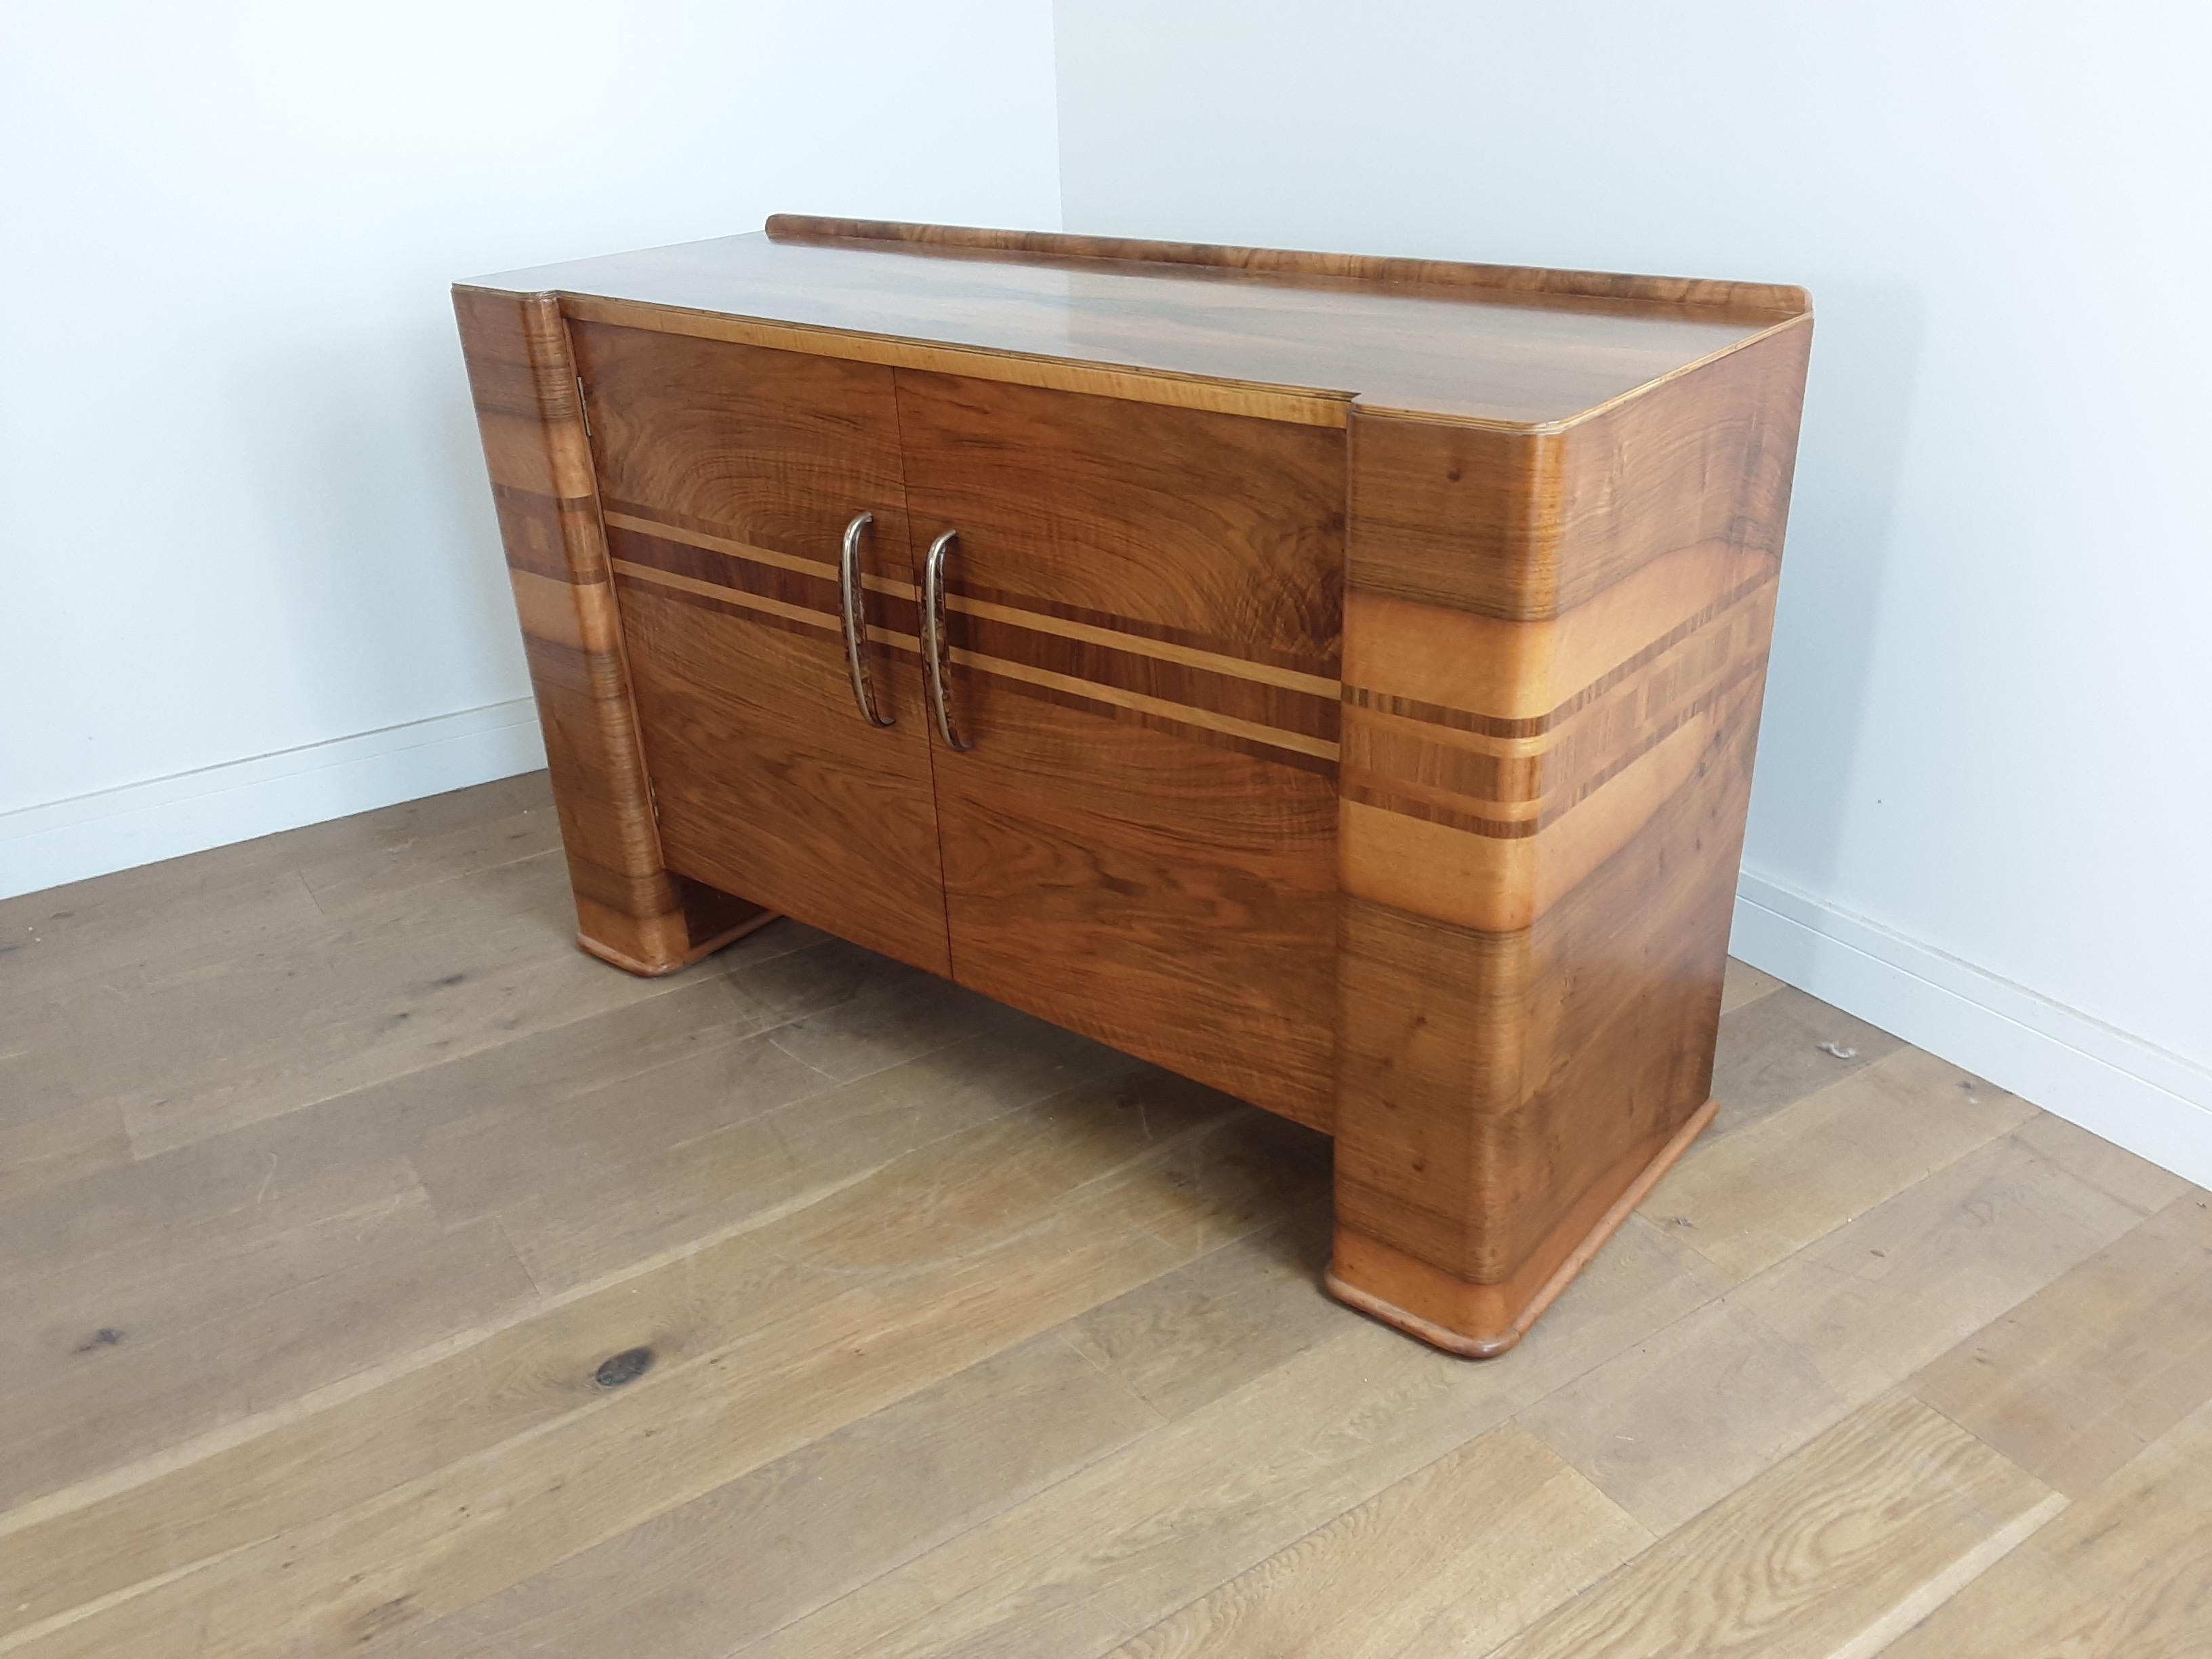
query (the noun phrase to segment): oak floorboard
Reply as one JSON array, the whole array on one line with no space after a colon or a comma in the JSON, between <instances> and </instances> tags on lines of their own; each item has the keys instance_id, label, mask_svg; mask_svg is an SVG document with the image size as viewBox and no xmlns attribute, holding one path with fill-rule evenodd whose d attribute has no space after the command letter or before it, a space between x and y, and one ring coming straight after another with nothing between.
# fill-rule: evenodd
<instances>
[{"instance_id":1,"label":"oak floorboard","mask_svg":"<svg viewBox=\"0 0 2212 1659\"><path fill-rule=\"evenodd\" d=\"M1954 1590L2017 1547L2066 1501L1922 1403L1904 1396L1866 1407L1627 1564L1580 1598L1495 1650L1497 1659L1865 1659Z\"/></svg>"},{"instance_id":2,"label":"oak floorboard","mask_svg":"<svg viewBox=\"0 0 2212 1659\"><path fill-rule=\"evenodd\" d=\"M66 1271L91 1256L105 1256L118 1276L137 1273L149 1260L190 1257L205 1249L242 1247L251 1237L384 1202L414 1187L428 1138L444 1127L558 1111L568 1100L646 1077L657 1067L698 1053L719 1051L768 1019L757 1012L749 1016L725 980L716 978L357 1090L0 1204L0 1285Z\"/></svg>"},{"instance_id":3,"label":"oak floorboard","mask_svg":"<svg viewBox=\"0 0 2212 1659\"><path fill-rule=\"evenodd\" d=\"M421 1188L400 1188L386 1200L360 1209L340 1211L283 1231L258 1229L200 1237L191 1248L143 1252L123 1272L112 1259L99 1256L0 1290L0 1413L14 1398L46 1386L88 1387L127 1345L142 1351L170 1341L202 1324L360 1264L427 1243L443 1230ZM124 1370L150 1374L157 1365L133 1356Z\"/></svg>"},{"instance_id":4,"label":"oak floorboard","mask_svg":"<svg viewBox=\"0 0 2212 1659\"><path fill-rule=\"evenodd\" d=\"M1734 957L1729 957L1725 965L1723 994L1722 1012L1725 1015L1781 988L1783 981Z\"/></svg>"},{"instance_id":5,"label":"oak floorboard","mask_svg":"<svg viewBox=\"0 0 2212 1659\"><path fill-rule=\"evenodd\" d=\"M839 1082L852 1081L949 1042L973 1030L1036 1029L1042 1024L963 988L915 969L889 963L885 980L862 995L834 1008L805 1015L777 1028L772 1040L789 1055Z\"/></svg>"},{"instance_id":6,"label":"oak floorboard","mask_svg":"<svg viewBox=\"0 0 2212 1659\"><path fill-rule=\"evenodd\" d=\"M731 1241L833 1278L791 1316L681 1366L651 1368L635 1382L542 1425L321 1520L207 1562L185 1576L46 1634L25 1650L35 1653L196 1653L203 1644L245 1656L394 1638L508 1586L1180 1264L1181 1253L1139 1225L1151 1166L1230 1103L1192 1099L1178 1123L1162 1098L1146 1117L1112 1094L1076 1102L1049 1125L984 1125L992 1146L936 1145L919 1162L884 1172L869 1192L850 1185L769 1229ZM659 1269L681 1285L690 1277L691 1257ZM907 1217L904 1227L884 1227L886 1212Z\"/></svg>"},{"instance_id":7,"label":"oak floorboard","mask_svg":"<svg viewBox=\"0 0 2212 1659\"><path fill-rule=\"evenodd\" d=\"M295 1526L538 1425L593 1397L591 1373L608 1355L646 1345L668 1370L824 1300L861 1267L847 1237L866 1231L872 1205L895 1207L908 1217L907 1236L939 1249L963 1246L960 1170L973 1139L942 1149L933 1159L890 1167L819 1207L760 1223L719 1244L690 1234L672 1260L639 1261L597 1293L587 1285L551 1314L454 1352L405 1363L373 1397L343 1399L191 1465L159 1475L148 1494L119 1493L77 1515L57 1516L25 1550L71 1565L27 1588L0 1569L0 1631L27 1600L25 1624L58 1610L50 1602L82 1590L86 1600L156 1571L252 1537L255 1521ZM947 1072L933 1086L886 1077L835 1091L857 1099L841 1131L852 1139L881 1119L907 1140L941 1139L945 1128L976 1127L1097 1075L1071 1066L1089 1047L1075 1040ZM1069 1099L1048 1138L1069 1145L1068 1181L1109 1179L1126 1158L1170 1158L1185 1150L1153 1139L1232 1110L1226 1101L1182 1085L1151 1118L1126 1101L1088 1107ZM153 1160L190 1165L193 1178L159 1190L210 1188L212 1155L230 1143L298 1127L307 1113ZM641 1028L638 1021L660 1004L607 1018L605 1036L617 1050L682 1048L677 1029ZM1006 1182L988 1184L995 1216L1024 1224L1064 1191L1046 1166L1027 1166L1029 1207L1006 1207ZM372 1112L331 1113L314 1150L343 1167L349 1145L331 1137L368 1121L368 1146L382 1151L393 1137ZM549 1093L562 1066L587 1066L571 1030L531 1042ZM268 1170L258 1146L228 1161L228 1181L212 1188L245 1203ZM791 1135L812 1134L825 1154L835 1152L841 1116L819 1109ZM456 1094L466 1097L483 1082L476 1060L456 1063ZM1153 1218L1191 1224L1178 1187L1173 1202L1152 1201ZM301 1188L274 1181L268 1208L285 1200L296 1223ZM833 1257L834 1266L805 1268L792 1259L810 1244ZM879 1230L878 1249L897 1267L896 1230ZM647 1184L634 1199L659 1215L661 1196ZM996 1146L1019 1157L1023 1143L1000 1128ZM385 1202L381 1182L348 1196ZM247 1249L265 1230L246 1230L229 1248ZM863 1148L864 1169L886 1161ZM1147 1212L1131 1198L1130 1217Z\"/></svg>"},{"instance_id":8,"label":"oak floorboard","mask_svg":"<svg viewBox=\"0 0 2212 1659\"><path fill-rule=\"evenodd\" d=\"M0 1059L0 1097L17 1102L15 1108L0 1117L0 1204L73 1182L88 1176L128 1163L132 1154L120 1106L107 1100L82 1101L57 1091L35 1102L12 1089L7 1061Z\"/></svg>"},{"instance_id":9,"label":"oak floorboard","mask_svg":"<svg viewBox=\"0 0 2212 1659\"><path fill-rule=\"evenodd\" d=\"M2149 1214L2197 1188L2186 1180L2051 1114L2038 1113L2014 1133L2016 1139L2069 1175L2100 1190L2140 1212Z\"/></svg>"},{"instance_id":10,"label":"oak floorboard","mask_svg":"<svg viewBox=\"0 0 2212 1659\"><path fill-rule=\"evenodd\" d=\"M1067 1659L1103 1653L1509 1417L1513 1412L1709 1295L1688 1253L1651 1229L1625 1230L1627 1246L1593 1265L1583 1295L1530 1334L1515 1366L1477 1366L1408 1343L1382 1325L1360 1322L1043 1492L740 1651L750 1659L870 1655L872 1659L996 1659L1048 1653Z\"/></svg>"},{"instance_id":11,"label":"oak floorboard","mask_svg":"<svg viewBox=\"0 0 2212 1659\"><path fill-rule=\"evenodd\" d=\"M133 1041L84 1030L86 1085L121 1099L136 1150L143 1157L596 1012L666 994L708 967L653 981L613 974L574 947L564 866L557 854L540 854L470 881L399 896L331 931L292 935L242 961L191 964L147 980L136 1000Z\"/></svg>"},{"instance_id":12,"label":"oak floorboard","mask_svg":"<svg viewBox=\"0 0 2212 1659\"><path fill-rule=\"evenodd\" d=\"M1114 1650L1122 1659L1455 1659L1487 1651L1649 1544L1650 1535L1534 1437L1510 1425L1485 1434L1403 1480Z\"/></svg>"},{"instance_id":13,"label":"oak floorboard","mask_svg":"<svg viewBox=\"0 0 2212 1659\"><path fill-rule=\"evenodd\" d=\"M1732 1293L1729 1300L1805 1351L1826 1385L1849 1401L1862 1401L1897 1382L2130 1230L2142 1219L2139 1212L2061 1170L2008 1134L1942 1170L1784 1261Z\"/></svg>"},{"instance_id":14,"label":"oak floorboard","mask_svg":"<svg viewBox=\"0 0 2212 1659\"><path fill-rule=\"evenodd\" d=\"M2212 1650L2212 1405L2200 1407L2080 1499L2022 1548L1883 1650L1887 1659L2197 1659Z\"/></svg>"},{"instance_id":15,"label":"oak floorboard","mask_svg":"<svg viewBox=\"0 0 2212 1659\"><path fill-rule=\"evenodd\" d=\"M1685 1158L1656 1187L1643 1206L1645 1214L1682 1231L1686 1243L1736 1280L1748 1278L2036 1115L2035 1109L1917 1049L1904 1048L1855 1070Z\"/></svg>"},{"instance_id":16,"label":"oak floorboard","mask_svg":"<svg viewBox=\"0 0 2212 1659\"><path fill-rule=\"evenodd\" d=\"M33 1000L91 995L102 981L129 981L145 966L246 955L271 936L313 931L322 915L295 867L265 849L252 864L230 869L199 867L203 854L0 902L0 1013L15 1014Z\"/></svg>"},{"instance_id":17,"label":"oak floorboard","mask_svg":"<svg viewBox=\"0 0 2212 1659\"><path fill-rule=\"evenodd\" d=\"M1121 1381L1168 1419L1179 1419L1339 1332L1341 1322L1319 1283L1331 1243L1325 1178L1318 1194L1278 1224L1252 1233L1072 1322L1061 1334L1074 1349Z\"/></svg>"},{"instance_id":18,"label":"oak floorboard","mask_svg":"<svg viewBox=\"0 0 2212 1659\"><path fill-rule=\"evenodd\" d=\"M1710 1304L1559 1389L1522 1414L1519 1421L1654 1535L1669 1532L1748 1481L1847 1413L1849 1404L1823 1381L1809 1358L1753 1315L1723 1300Z\"/></svg>"},{"instance_id":19,"label":"oak floorboard","mask_svg":"<svg viewBox=\"0 0 2212 1659\"><path fill-rule=\"evenodd\" d=\"M530 775L0 903L0 1656L540 1656L637 1650L685 1656L1246 1655L1474 1659L1481 1653L2192 1658L2212 1650L2212 1198L2183 1181L1747 968L1729 964L1716 1078L1723 1115L1511 1356L1480 1366L1431 1352L1326 1298L1329 1153L1325 1138L784 920L668 980L635 981L579 953L542 775Z\"/></svg>"},{"instance_id":20,"label":"oak floorboard","mask_svg":"<svg viewBox=\"0 0 2212 1659\"><path fill-rule=\"evenodd\" d=\"M380 903L393 893L473 875L562 848L558 817L545 774L537 772L485 787L486 797L465 814L424 811L410 817L397 811L350 846L331 847L302 859L298 867L301 878L323 915L335 917Z\"/></svg>"},{"instance_id":21,"label":"oak floorboard","mask_svg":"<svg viewBox=\"0 0 2212 1659\"><path fill-rule=\"evenodd\" d=\"M331 1217L372 1210L402 1200L421 1185L403 1152L351 1140L317 1157L324 1135L289 1133L225 1137L160 1158L105 1166L81 1177L0 1202L0 1289L48 1282L97 1260L118 1279L127 1279L162 1261L251 1247L251 1242Z\"/></svg>"},{"instance_id":22,"label":"oak floorboard","mask_svg":"<svg viewBox=\"0 0 2212 1659\"><path fill-rule=\"evenodd\" d=\"M1744 1003L1722 1017L1718 1052L1711 1091L1720 1109L1691 1156L1856 1068L1869 1066L1903 1046L1896 1037L1823 1003L1796 988L1785 986Z\"/></svg>"},{"instance_id":23,"label":"oak floorboard","mask_svg":"<svg viewBox=\"0 0 2212 1659\"><path fill-rule=\"evenodd\" d=\"M791 1057L763 1031L732 1042L708 1036L680 1055L598 1087L563 1090L526 1110L476 1113L429 1127L414 1157L423 1181L441 1215L453 1220L494 1213L537 1197L556 1210L608 1208L610 1191L627 1196L623 1176L629 1167L663 1150L681 1158L712 1139L835 1086L827 1076ZM641 1113L651 1113L658 1133L643 1142L634 1127Z\"/></svg>"},{"instance_id":24,"label":"oak floorboard","mask_svg":"<svg viewBox=\"0 0 2212 1659\"><path fill-rule=\"evenodd\" d=\"M394 1353L359 1388L272 1401L264 1412L125 1474L0 1516L0 1632L37 1627L263 1541L279 1538L592 1407L603 1396L595 1375L609 1357L643 1348L664 1378L834 1295L834 1276L780 1259L757 1237L741 1237L428 1349Z\"/></svg>"},{"instance_id":25,"label":"oak floorboard","mask_svg":"<svg viewBox=\"0 0 2212 1659\"><path fill-rule=\"evenodd\" d=\"M664 1659L720 1659L735 1632L773 1629L799 1618L1129 1443L1158 1422L1157 1413L1049 1333L994 1356L444 1619L405 1644L406 1659L475 1659L485 1654L647 1652Z\"/></svg>"},{"instance_id":26,"label":"oak floorboard","mask_svg":"<svg viewBox=\"0 0 2212 1659\"><path fill-rule=\"evenodd\" d=\"M2212 1396L2212 1199L2192 1190L1933 1361L1912 1382L1914 1392L2052 1486L2079 1498Z\"/></svg>"},{"instance_id":27,"label":"oak floorboard","mask_svg":"<svg viewBox=\"0 0 2212 1659\"><path fill-rule=\"evenodd\" d=\"M349 882L371 906L408 887L491 866L485 860L457 860L450 850L454 841L478 838L516 814L550 806L544 773L533 773L0 902L0 1013L5 1013L13 991L76 988L137 970L244 957L289 936L311 935L329 925L316 887ZM556 848L557 836L535 850Z\"/></svg>"},{"instance_id":28,"label":"oak floorboard","mask_svg":"<svg viewBox=\"0 0 2212 1659\"><path fill-rule=\"evenodd\" d=\"M0 1509L12 1507L252 1412L262 1401L296 1395L372 1365L381 1355L448 1337L534 1299L534 1287L495 1225L486 1222L450 1231L402 1224L394 1218L365 1221L356 1237L362 1248L319 1277L278 1287L262 1297L135 1346L126 1328L113 1343L91 1333L28 1385L10 1389L2 1402L11 1425L0 1476Z\"/></svg>"}]
</instances>

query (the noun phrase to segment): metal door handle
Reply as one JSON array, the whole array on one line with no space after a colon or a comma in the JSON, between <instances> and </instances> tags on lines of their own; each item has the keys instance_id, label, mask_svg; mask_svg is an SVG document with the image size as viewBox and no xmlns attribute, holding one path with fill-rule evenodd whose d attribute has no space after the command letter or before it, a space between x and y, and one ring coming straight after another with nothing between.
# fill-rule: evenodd
<instances>
[{"instance_id":1,"label":"metal door handle","mask_svg":"<svg viewBox=\"0 0 2212 1659\"><path fill-rule=\"evenodd\" d=\"M945 635L946 600L944 579L945 559L957 532L946 529L930 545L924 563L924 588L921 617L927 681L937 726L946 745L956 751L967 751L974 746L957 733L951 705Z\"/></svg>"},{"instance_id":2,"label":"metal door handle","mask_svg":"<svg viewBox=\"0 0 2212 1659\"><path fill-rule=\"evenodd\" d=\"M878 712L866 647L867 628L860 561L862 536L872 520L872 512L862 511L849 522L843 534L839 574L842 623L848 669L854 697L862 716L876 727L890 727L895 723L892 715Z\"/></svg>"}]
</instances>

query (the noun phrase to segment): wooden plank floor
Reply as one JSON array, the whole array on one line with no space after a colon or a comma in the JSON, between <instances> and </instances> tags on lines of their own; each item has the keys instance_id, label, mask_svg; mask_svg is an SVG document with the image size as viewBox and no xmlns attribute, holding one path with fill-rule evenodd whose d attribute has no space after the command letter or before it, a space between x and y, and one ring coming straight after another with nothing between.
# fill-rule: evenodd
<instances>
[{"instance_id":1,"label":"wooden plank floor","mask_svg":"<svg viewBox=\"0 0 2212 1659\"><path fill-rule=\"evenodd\" d=\"M1723 1017L1717 1125L1518 1352L1484 1366L1438 1356L1324 1299L1328 1148L1320 1137L787 921L671 980L632 980L574 949L553 811L532 776L0 903L0 1654L31 1656L942 1656L1470 1659L1474 1656L2170 1656L2212 1654L2212 1213L2206 1194L1798 992L1736 968Z\"/></svg>"}]
</instances>

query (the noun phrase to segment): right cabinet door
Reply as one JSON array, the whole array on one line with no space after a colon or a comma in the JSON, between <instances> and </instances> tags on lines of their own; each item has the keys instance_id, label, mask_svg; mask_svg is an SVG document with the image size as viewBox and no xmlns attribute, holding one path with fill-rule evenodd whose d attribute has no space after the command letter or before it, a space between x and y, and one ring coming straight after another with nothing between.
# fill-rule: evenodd
<instances>
[{"instance_id":1,"label":"right cabinet door","mask_svg":"<svg viewBox=\"0 0 2212 1659\"><path fill-rule=\"evenodd\" d=\"M896 395L915 562L946 530L947 690L958 750L939 740L933 766L953 974L981 992L1316 1127L1329 1127L1334 1091L1336 762L1346 470L1343 429L900 370Z\"/></svg>"}]
</instances>

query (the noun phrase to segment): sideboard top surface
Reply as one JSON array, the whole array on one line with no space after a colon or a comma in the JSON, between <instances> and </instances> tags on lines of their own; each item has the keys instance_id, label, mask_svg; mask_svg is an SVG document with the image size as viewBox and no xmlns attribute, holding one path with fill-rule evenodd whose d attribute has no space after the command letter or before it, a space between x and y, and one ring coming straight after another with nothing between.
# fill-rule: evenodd
<instances>
[{"instance_id":1,"label":"sideboard top surface","mask_svg":"<svg viewBox=\"0 0 2212 1659\"><path fill-rule=\"evenodd\" d=\"M1433 418L1534 427L1561 424L1808 313L1803 291L1786 287L1565 271L778 216L763 232L501 273L463 286L524 292L920 343L927 345L1297 391Z\"/></svg>"}]
</instances>

